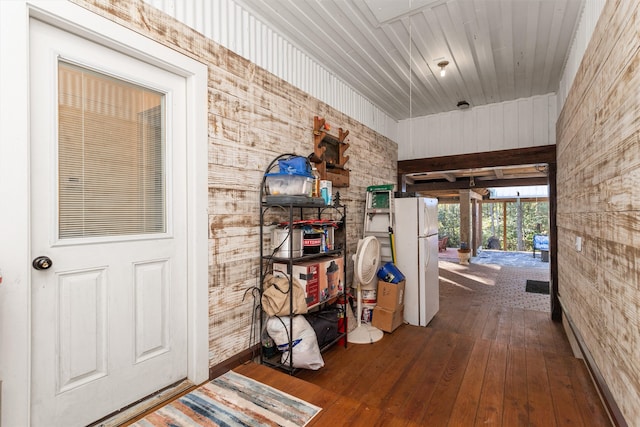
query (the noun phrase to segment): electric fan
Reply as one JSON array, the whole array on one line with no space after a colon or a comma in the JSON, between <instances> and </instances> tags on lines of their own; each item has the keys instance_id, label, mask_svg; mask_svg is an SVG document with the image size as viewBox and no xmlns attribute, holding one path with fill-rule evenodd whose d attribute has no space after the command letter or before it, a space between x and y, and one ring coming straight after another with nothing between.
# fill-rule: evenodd
<instances>
[{"instance_id":1,"label":"electric fan","mask_svg":"<svg viewBox=\"0 0 640 427\"><path fill-rule=\"evenodd\" d=\"M383 336L382 331L370 325L362 323L362 289L373 289L377 282L376 277L380 262L380 244L375 236L369 236L359 240L356 253L353 257L354 265L354 280L357 284L357 327L352 331L348 333L348 342L358 344L366 344L379 341Z\"/></svg>"}]
</instances>

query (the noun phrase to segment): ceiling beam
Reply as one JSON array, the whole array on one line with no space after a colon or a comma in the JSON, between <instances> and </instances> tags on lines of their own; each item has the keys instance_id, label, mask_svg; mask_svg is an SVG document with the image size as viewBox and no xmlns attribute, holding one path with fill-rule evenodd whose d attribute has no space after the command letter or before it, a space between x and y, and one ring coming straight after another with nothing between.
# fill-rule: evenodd
<instances>
[{"instance_id":1,"label":"ceiling beam","mask_svg":"<svg viewBox=\"0 0 640 427\"><path fill-rule=\"evenodd\" d=\"M416 159L399 161L397 169L398 177L407 174L441 171L459 170L492 167L521 165L532 164L556 164L556 145L541 146L518 149L493 151L487 152L458 155Z\"/></svg>"},{"instance_id":2,"label":"ceiling beam","mask_svg":"<svg viewBox=\"0 0 640 427\"><path fill-rule=\"evenodd\" d=\"M470 186L470 178L462 178L452 182L438 181L418 182L407 186L406 191L409 192L422 192L448 190L474 189L475 187ZM548 177L537 177L533 178L525 178L494 180L490 180L476 181L476 187L477 187L480 182L483 188L507 187L516 186L548 185Z\"/></svg>"},{"instance_id":3,"label":"ceiling beam","mask_svg":"<svg viewBox=\"0 0 640 427\"><path fill-rule=\"evenodd\" d=\"M454 182L456 181L456 177L454 174L450 173L442 173L442 175L446 180L450 182Z\"/></svg>"}]
</instances>

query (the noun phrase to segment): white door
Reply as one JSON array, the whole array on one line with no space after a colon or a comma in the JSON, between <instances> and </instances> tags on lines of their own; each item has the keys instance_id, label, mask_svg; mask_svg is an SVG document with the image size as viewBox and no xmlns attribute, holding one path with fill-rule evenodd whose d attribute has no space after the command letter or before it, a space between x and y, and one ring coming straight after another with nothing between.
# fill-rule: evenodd
<instances>
[{"instance_id":1,"label":"white door","mask_svg":"<svg viewBox=\"0 0 640 427\"><path fill-rule=\"evenodd\" d=\"M439 310L439 281L438 258L438 235L431 235L419 239L419 299L420 303L419 326L427 326Z\"/></svg>"},{"instance_id":2,"label":"white door","mask_svg":"<svg viewBox=\"0 0 640 427\"><path fill-rule=\"evenodd\" d=\"M187 376L187 304L185 79L156 67L41 22L32 19L30 37L31 179L31 251L34 264L32 279L32 426L86 425Z\"/></svg>"},{"instance_id":3,"label":"white door","mask_svg":"<svg viewBox=\"0 0 640 427\"><path fill-rule=\"evenodd\" d=\"M419 211L418 213L419 217L420 230L421 236L438 235L438 203L437 199L429 198L418 198L419 203L423 208L418 207Z\"/></svg>"},{"instance_id":4,"label":"white door","mask_svg":"<svg viewBox=\"0 0 640 427\"><path fill-rule=\"evenodd\" d=\"M405 321L412 325L420 325L420 317L421 309L420 300L421 290L419 262L420 249L419 244L421 240L418 238L421 232L419 220L419 198L397 198L395 201L395 227L394 227L396 250L396 264L398 268L406 277L404 301L405 301L404 314Z\"/></svg>"}]
</instances>

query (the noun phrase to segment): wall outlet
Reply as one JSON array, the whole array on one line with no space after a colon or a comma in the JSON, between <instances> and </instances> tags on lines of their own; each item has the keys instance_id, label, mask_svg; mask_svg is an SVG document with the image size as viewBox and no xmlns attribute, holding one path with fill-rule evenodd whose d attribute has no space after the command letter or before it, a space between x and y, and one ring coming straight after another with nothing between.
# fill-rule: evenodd
<instances>
[{"instance_id":1,"label":"wall outlet","mask_svg":"<svg viewBox=\"0 0 640 427\"><path fill-rule=\"evenodd\" d=\"M576 236L575 241L575 249L577 252L581 252L582 250L582 237L578 236Z\"/></svg>"}]
</instances>

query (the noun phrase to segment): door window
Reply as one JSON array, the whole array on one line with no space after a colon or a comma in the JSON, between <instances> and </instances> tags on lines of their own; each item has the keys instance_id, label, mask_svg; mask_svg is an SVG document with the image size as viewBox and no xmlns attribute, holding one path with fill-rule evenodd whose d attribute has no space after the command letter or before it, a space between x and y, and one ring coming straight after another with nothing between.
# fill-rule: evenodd
<instances>
[{"instance_id":1,"label":"door window","mask_svg":"<svg viewBox=\"0 0 640 427\"><path fill-rule=\"evenodd\" d=\"M69 239L166 233L165 131L165 94L60 60L58 69L58 239Z\"/></svg>"}]
</instances>

